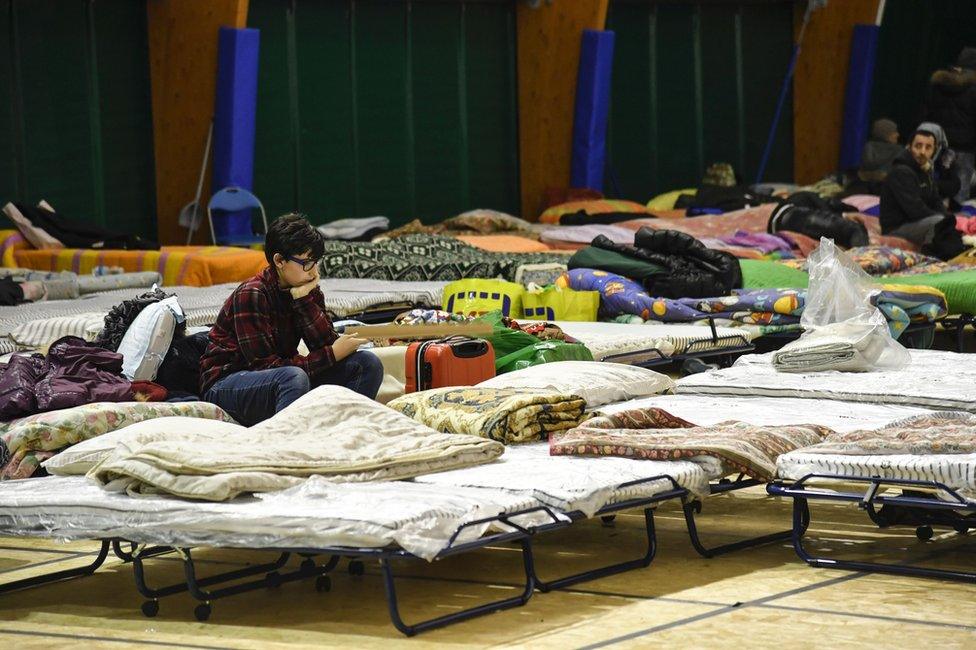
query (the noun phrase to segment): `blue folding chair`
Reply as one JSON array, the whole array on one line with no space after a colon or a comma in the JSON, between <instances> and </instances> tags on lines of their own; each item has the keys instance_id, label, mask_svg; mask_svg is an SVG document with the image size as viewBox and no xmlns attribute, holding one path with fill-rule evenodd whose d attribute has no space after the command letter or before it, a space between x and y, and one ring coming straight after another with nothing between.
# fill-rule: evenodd
<instances>
[{"instance_id":1,"label":"blue folding chair","mask_svg":"<svg viewBox=\"0 0 976 650\"><path fill-rule=\"evenodd\" d=\"M266 214L263 205L255 195L246 189L238 187L225 187L213 195L208 203L207 212L211 230L212 240L215 245L242 246L263 243L268 229ZM253 226L253 210L260 211L264 231L258 233Z\"/></svg>"}]
</instances>

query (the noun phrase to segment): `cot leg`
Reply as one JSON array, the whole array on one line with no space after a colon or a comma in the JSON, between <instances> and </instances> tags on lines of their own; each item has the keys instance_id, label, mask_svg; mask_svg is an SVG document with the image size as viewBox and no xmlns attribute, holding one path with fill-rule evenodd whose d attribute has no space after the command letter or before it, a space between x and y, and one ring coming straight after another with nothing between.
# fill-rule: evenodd
<instances>
[{"instance_id":1,"label":"cot leg","mask_svg":"<svg viewBox=\"0 0 976 650\"><path fill-rule=\"evenodd\" d=\"M91 563L80 567L72 568L10 582L0 586L0 594L2 594L52 583L90 575L94 573L104 562L107 557L110 545L110 541L106 539L101 541L101 546L96 556Z\"/></svg>"},{"instance_id":2,"label":"cot leg","mask_svg":"<svg viewBox=\"0 0 976 650\"><path fill-rule=\"evenodd\" d=\"M324 575L335 568L339 561L339 556L332 556L326 564L319 566L307 554L297 570L283 573L276 571L287 563L291 553L283 552L275 562L242 569L200 579L196 577L195 565L189 549L185 549L183 557L186 586L190 595L201 602L193 611L198 621L207 621L212 611L212 601L262 588L277 588L283 584L313 577L317 579L316 586L319 591L329 591L332 582ZM266 572L264 578L235 584L210 591L203 589L208 586L255 575Z\"/></svg>"},{"instance_id":3,"label":"cot leg","mask_svg":"<svg viewBox=\"0 0 976 650\"><path fill-rule=\"evenodd\" d=\"M392 623L400 632L407 636L413 636L421 632L442 627L476 617L524 605L531 598L535 586L533 560L529 537L521 540L524 576L525 580L523 590L518 595L469 608L461 611L412 624L407 624L400 615L399 607L392 564L389 558L380 558L380 564L382 569L388 607Z\"/></svg>"},{"instance_id":4,"label":"cot leg","mask_svg":"<svg viewBox=\"0 0 976 650\"><path fill-rule=\"evenodd\" d=\"M274 579L279 575L275 572L288 561L290 553L283 553L273 562L248 567L218 574L201 579L196 579L194 566L189 549L174 549L183 558L186 582L180 582L157 588L149 586L146 580L143 554L137 551L133 556L133 567L136 586L139 593L147 599L142 605L142 611L148 617L154 617L158 611L158 602L160 598L188 591L200 600L210 600L210 598L199 598L200 588L206 586L247 577L263 573L267 574L262 582L264 586L277 586Z\"/></svg>"},{"instance_id":5,"label":"cot leg","mask_svg":"<svg viewBox=\"0 0 976 650\"><path fill-rule=\"evenodd\" d=\"M646 549L640 557L615 564L609 565L548 581L544 581L535 573L534 578L537 588L544 593L576 584L613 575L635 569L646 568L653 560L656 554L657 546L653 510L647 507L644 511L646 542Z\"/></svg>"},{"instance_id":6,"label":"cot leg","mask_svg":"<svg viewBox=\"0 0 976 650\"><path fill-rule=\"evenodd\" d=\"M794 530L782 531L710 548L705 547L699 536L695 519L695 514L701 512L701 501L697 501L684 504L683 511L691 542L696 551L705 558L710 558L736 551L790 539ZM808 513L802 527L805 532L809 519Z\"/></svg>"},{"instance_id":7,"label":"cot leg","mask_svg":"<svg viewBox=\"0 0 976 650\"><path fill-rule=\"evenodd\" d=\"M817 568L826 568L856 571L876 572L910 576L943 579L972 583L976 583L976 573L908 565L832 559L813 555L803 546L803 537L809 523L809 512L806 498L794 497L792 542L797 555L810 566Z\"/></svg>"}]
</instances>

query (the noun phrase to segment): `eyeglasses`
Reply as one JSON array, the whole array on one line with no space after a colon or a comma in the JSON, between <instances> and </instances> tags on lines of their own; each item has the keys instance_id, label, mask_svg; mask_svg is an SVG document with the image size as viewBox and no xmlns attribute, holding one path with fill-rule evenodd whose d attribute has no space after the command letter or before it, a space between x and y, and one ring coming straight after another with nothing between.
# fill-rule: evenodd
<instances>
[{"instance_id":1,"label":"eyeglasses","mask_svg":"<svg viewBox=\"0 0 976 650\"><path fill-rule=\"evenodd\" d=\"M309 260L291 256L283 256L286 260L294 262L297 264L301 265L304 271L307 272L311 271L318 264L319 260L315 259Z\"/></svg>"}]
</instances>

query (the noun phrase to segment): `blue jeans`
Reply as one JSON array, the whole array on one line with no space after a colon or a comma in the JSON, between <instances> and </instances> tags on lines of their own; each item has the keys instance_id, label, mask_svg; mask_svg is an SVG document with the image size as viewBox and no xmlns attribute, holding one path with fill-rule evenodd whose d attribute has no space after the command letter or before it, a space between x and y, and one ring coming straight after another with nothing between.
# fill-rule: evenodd
<instances>
[{"instance_id":1,"label":"blue jeans","mask_svg":"<svg viewBox=\"0 0 976 650\"><path fill-rule=\"evenodd\" d=\"M307 374L303 369L292 365L260 371L240 371L219 379L204 395L204 400L218 405L244 426L252 426L274 415L308 392L313 386ZM375 398L383 379L384 373L382 364L377 356L367 351L356 351L323 373L314 386L329 384L344 386L371 399Z\"/></svg>"}]
</instances>

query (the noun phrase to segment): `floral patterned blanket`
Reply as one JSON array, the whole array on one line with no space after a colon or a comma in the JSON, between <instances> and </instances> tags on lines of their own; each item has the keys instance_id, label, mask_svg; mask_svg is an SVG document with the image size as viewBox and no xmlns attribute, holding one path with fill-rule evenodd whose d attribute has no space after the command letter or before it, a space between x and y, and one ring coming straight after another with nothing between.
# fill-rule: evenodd
<instances>
[{"instance_id":1,"label":"floral patterned blanket","mask_svg":"<svg viewBox=\"0 0 976 650\"><path fill-rule=\"evenodd\" d=\"M64 448L82 441L149 419L172 416L181 416L235 422L230 416L216 405L204 402L181 402L177 403L155 402L98 402L70 408L42 413L6 422L0 422L0 480L28 478L36 472L42 462Z\"/></svg>"},{"instance_id":2,"label":"floral patterned blanket","mask_svg":"<svg viewBox=\"0 0 976 650\"><path fill-rule=\"evenodd\" d=\"M580 396L522 389L475 387L452 387L435 389L408 394L389 402L388 406L415 419L432 428L442 432L476 435L508 444L544 440L549 433L561 431L575 427L583 418L585 402Z\"/></svg>"},{"instance_id":3,"label":"floral patterned blanket","mask_svg":"<svg viewBox=\"0 0 976 650\"><path fill-rule=\"evenodd\" d=\"M823 442L803 450L810 453L853 455L903 455L964 454L976 453L976 416L968 413L954 412L936 412L902 419L875 430L858 430L841 433L830 433Z\"/></svg>"},{"instance_id":4,"label":"floral patterned blanket","mask_svg":"<svg viewBox=\"0 0 976 650\"><path fill-rule=\"evenodd\" d=\"M765 481L773 478L776 471L776 461L779 455L822 442L826 436L833 433L831 429L817 425L760 426L738 421L728 421L709 426L696 426L661 409L651 408L625 411L592 419L567 432L550 434L550 455L611 456L665 461L690 460L704 456L719 459L731 473L740 472L749 477Z\"/></svg>"}]
</instances>

